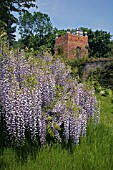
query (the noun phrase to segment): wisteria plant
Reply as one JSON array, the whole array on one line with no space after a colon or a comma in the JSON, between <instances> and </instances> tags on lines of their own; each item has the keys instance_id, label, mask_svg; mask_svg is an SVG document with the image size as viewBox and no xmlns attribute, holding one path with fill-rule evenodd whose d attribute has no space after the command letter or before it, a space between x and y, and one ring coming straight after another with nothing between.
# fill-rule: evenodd
<instances>
[{"instance_id":1,"label":"wisteria plant","mask_svg":"<svg viewBox=\"0 0 113 170\"><path fill-rule=\"evenodd\" d=\"M36 56L32 56L26 57L24 50L18 53L11 50L9 55L2 50L0 53L0 103L1 107L0 112L0 124L2 124L2 130L6 133L5 139L6 139L17 145L24 145L28 133L32 141L40 140L40 144L44 144L48 142L48 136L58 142L64 142L68 143L70 139L74 144L79 144L80 136L86 136L87 122L91 117L95 123L99 121L99 114L100 112L99 105L95 97L93 88L87 85L82 84L77 82L76 78L73 79L71 76L71 70L69 66L67 66L56 57L52 57L51 55Z\"/></svg>"}]
</instances>

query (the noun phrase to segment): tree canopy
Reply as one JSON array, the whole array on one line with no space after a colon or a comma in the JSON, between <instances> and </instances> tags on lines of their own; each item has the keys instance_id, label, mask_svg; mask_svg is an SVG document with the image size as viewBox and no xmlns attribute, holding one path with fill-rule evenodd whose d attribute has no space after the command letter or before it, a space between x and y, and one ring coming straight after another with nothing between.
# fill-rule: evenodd
<instances>
[{"instance_id":1,"label":"tree canopy","mask_svg":"<svg viewBox=\"0 0 113 170\"><path fill-rule=\"evenodd\" d=\"M20 33L22 38L24 38L31 35L37 35L35 34L39 35L40 39L41 38L50 33L51 33L52 29L52 24L50 20L50 17L46 14L44 14L40 12L35 12L32 14L28 12L26 12L22 14L19 19L19 27Z\"/></svg>"},{"instance_id":2,"label":"tree canopy","mask_svg":"<svg viewBox=\"0 0 113 170\"><path fill-rule=\"evenodd\" d=\"M39 12L35 12L32 14L28 12L24 12L19 18L19 29L21 37L21 39L19 41L19 46L20 44L23 48L25 47L34 48L35 50L38 49L43 46L52 49L54 42L53 42L55 38L54 34L54 30L49 16L46 14Z\"/></svg>"},{"instance_id":3,"label":"tree canopy","mask_svg":"<svg viewBox=\"0 0 113 170\"><path fill-rule=\"evenodd\" d=\"M110 56L111 54L110 55L111 49L111 37L110 33L109 33L106 31L99 30L93 31L91 29L85 28L81 28L84 32L86 31L88 35L89 51L89 57L94 57L96 58L105 57L105 58Z\"/></svg>"},{"instance_id":4,"label":"tree canopy","mask_svg":"<svg viewBox=\"0 0 113 170\"><path fill-rule=\"evenodd\" d=\"M15 36L13 34L16 30L16 26L13 24L16 24L18 20L17 19L12 13L12 12L16 12L21 13L19 12L25 11L31 7L34 7L35 6L34 2L36 1L34 0L4 0L6 1L2 0L0 2L0 21L4 22L5 23L6 23L5 27L4 27L7 33L10 44L11 42L14 38Z\"/></svg>"}]
</instances>

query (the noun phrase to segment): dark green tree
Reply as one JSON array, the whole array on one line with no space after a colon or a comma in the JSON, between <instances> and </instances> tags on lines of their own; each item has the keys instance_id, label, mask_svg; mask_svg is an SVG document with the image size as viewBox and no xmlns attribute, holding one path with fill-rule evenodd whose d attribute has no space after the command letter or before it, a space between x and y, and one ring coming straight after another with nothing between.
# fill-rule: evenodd
<instances>
[{"instance_id":1,"label":"dark green tree","mask_svg":"<svg viewBox=\"0 0 113 170\"><path fill-rule=\"evenodd\" d=\"M110 46L111 50L111 54L110 52L112 59L113 57L113 40L112 40Z\"/></svg>"},{"instance_id":2,"label":"dark green tree","mask_svg":"<svg viewBox=\"0 0 113 170\"><path fill-rule=\"evenodd\" d=\"M26 12L22 14L19 19L19 28L22 39L26 38L27 36L38 35L39 35L39 36L41 39L46 35L50 34L52 31L52 24L50 20L50 17L46 14L44 14L40 12L35 12L32 14L28 12Z\"/></svg>"},{"instance_id":3,"label":"dark green tree","mask_svg":"<svg viewBox=\"0 0 113 170\"><path fill-rule=\"evenodd\" d=\"M16 31L16 27L15 24L17 24L17 20L18 21L16 17L12 14L12 12L16 12L21 13L19 12L25 11L31 7L34 7L35 6L34 2L36 1L34 0L0 0L0 21L1 21L7 24L4 27L5 31L6 30L10 44L12 43L12 41L14 38L15 37L13 33Z\"/></svg>"},{"instance_id":4,"label":"dark green tree","mask_svg":"<svg viewBox=\"0 0 113 170\"><path fill-rule=\"evenodd\" d=\"M52 38L54 34L54 30L52 26L52 24L50 20L50 17L46 14L39 12L34 12L33 14L26 12L22 14L19 19L19 29L21 37L22 38L18 41L21 41L23 47L27 47L37 49L42 46L45 46L47 48L51 48L52 46L52 42L53 38Z\"/></svg>"},{"instance_id":5,"label":"dark green tree","mask_svg":"<svg viewBox=\"0 0 113 170\"><path fill-rule=\"evenodd\" d=\"M89 51L89 57L93 57L98 58L103 57L107 58L105 57L110 57L111 49L110 45L111 43L111 37L110 33L108 33L105 31L100 30L99 32L99 30L93 31L91 29L85 28L81 28L83 31L84 32L86 31L88 35Z\"/></svg>"}]
</instances>

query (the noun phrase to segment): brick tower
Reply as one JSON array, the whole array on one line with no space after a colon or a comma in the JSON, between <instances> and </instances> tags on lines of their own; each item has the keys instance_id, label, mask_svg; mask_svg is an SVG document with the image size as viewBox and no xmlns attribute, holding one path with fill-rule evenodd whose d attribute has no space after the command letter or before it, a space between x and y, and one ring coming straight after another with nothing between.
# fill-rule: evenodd
<instances>
[{"instance_id":1,"label":"brick tower","mask_svg":"<svg viewBox=\"0 0 113 170\"><path fill-rule=\"evenodd\" d=\"M67 55L68 59L83 58L87 56L88 56L88 39L87 32L84 33L86 35L84 36L83 36L83 32L79 29L77 29L76 34L72 34L68 32L66 32L68 33L60 37L57 36L59 35L56 36L55 43L55 54L58 54L59 52L59 48L62 48L63 49L63 53Z\"/></svg>"}]
</instances>

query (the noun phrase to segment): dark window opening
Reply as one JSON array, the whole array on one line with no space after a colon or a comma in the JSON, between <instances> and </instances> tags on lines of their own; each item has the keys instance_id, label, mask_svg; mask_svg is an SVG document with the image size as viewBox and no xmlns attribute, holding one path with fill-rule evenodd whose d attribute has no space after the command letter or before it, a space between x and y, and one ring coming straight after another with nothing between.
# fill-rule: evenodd
<instances>
[{"instance_id":1,"label":"dark window opening","mask_svg":"<svg viewBox=\"0 0 113 170\"><path fill-rule=\"evenodd\" d=\"M79 58L81 57L81 49L82 48L78 47L76 49L76 57Z\"/></svg>"}]
</instances>

